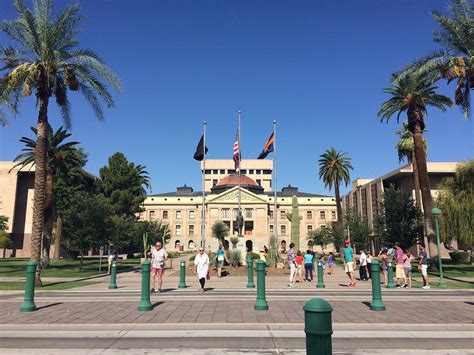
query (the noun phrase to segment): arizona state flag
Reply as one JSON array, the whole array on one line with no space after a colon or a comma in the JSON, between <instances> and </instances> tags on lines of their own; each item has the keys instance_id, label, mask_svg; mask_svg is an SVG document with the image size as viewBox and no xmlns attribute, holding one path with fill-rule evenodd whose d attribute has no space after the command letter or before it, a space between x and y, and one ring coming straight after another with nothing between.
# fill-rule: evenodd
<instances>
[{"instance_id":1,"label":"arizona state flag","mask_svg":"<svg viewBox=\"0 0 474 355\"><path fill-rule=\"evenodd\" d=\"M208 148L206 147L204 147L204 136L203 134L196 148L196 152L194 154L194 159L198 161L202 161L204 158L204 154L208 152Z\"/></svg>"},{"instance_id":2,"label":"arizona state flag","mask_svg":"<svg viewBox=\"0 0 474 355\"><path fill-rule=\"evenodd\" d=\"M273 152L274 148L274 133L272 132L267 141L261 153L258 157L257 159L263 159L271 152Z\"/></svg>"}]
</instances>

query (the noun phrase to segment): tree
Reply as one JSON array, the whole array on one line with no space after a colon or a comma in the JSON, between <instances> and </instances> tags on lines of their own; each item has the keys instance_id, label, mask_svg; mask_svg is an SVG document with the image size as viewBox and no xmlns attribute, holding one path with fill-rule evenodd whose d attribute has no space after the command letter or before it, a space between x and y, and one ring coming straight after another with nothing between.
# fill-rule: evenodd
<instances>
[{"instance_id":1,"label":"tree","mask_svg":"<svg viewBox=\"0 0 474 355\"><path fill-rule=\"evenodd\" d=\"M217 239L219 243L224 244L224 240L226 236L227 237L229 233L229 229L227 225L223 222L219 220L217 220L212 226L212 236Z\"/></svg>"},{"instance_id":2,"label":"tree","mask_svg":"<svg viewBox=\"0 0 474 355\"><path fill-rule=\"evenodd\" d=\"M448 97L436 93L437 87L433 86L433 77L426 75L417 75L413 73L405 75L402 79L392 82L392 87L384 89L384 92L392 96L383 103L378 115L383 120L388 121L397 112L397 121L402 112L407 112L408 122L408 129L413 135L415 157L419 176L422 198L426 232L428 239L432 267L436 268L436 259L437 255L436 240L433 229L433 219L431 211L432 207L432 199L427 167L423 132L425 128L425 122L424 118L427 114L427 107L430 106L436 107L444 112L447 106L451 106L452 102Z\"/></svg>"},{"instance_id":3,"label":"tree","mask_svg":"<svg viewBox=\"0 0 474 355\"><path fill-rule=\"evenodd\" d=\"M31 242L31 259L39 264L40 260L45 208L45 193L47 158L47 143L46 134L48 123L48 110L50 99L54 97L67 128L71 123L69 91L80 91L90 105L98 119L104 119L101 100L109 108L114 106L114 101L105 82L119 91L121 85L116 77L97 54L90 50L78 48L79 42L76 37L83 18L79 14L79 5L68 5L59 15L54 12L52 0L36 0L33 12L19 0L14 0L13 3L19 16L16 20L4 21L2 29L16 47L10 46L3 47L0 51L0 57L3 64L1 71L5 73L0 86L2 101L11 102L14 107L18 107L24 97L34 93L39 110L37 122L36 165L34 188L33 219ZM40 284L40 267L38 267L36 283Z\"/></svg>"},{"instance_id":4,"label":"tree","mask_svg":"<svg viewBox=\"0 0 474 355\"><path fill-rule=\"evenodd\" d=\"M78 142L70 142L64 143L64 140L72 136L62 126L54 133L52 127L48 124L46 135L46 156L47 160L46 167L46 179L45 204L43 238L42 267L49 267L50 247L52 238L53 220L54 197L53 192L53 183L54 177L60 169L65 169L66 166L80 166L82 163L78 154L75 154ZM26 145L21 154L13 160L18 163L14 165L10 171L19 166L20 170L25 167L35 164L36 140L27 137L23 137L19 140ZM37 128L30 127L34 134L37 135Z\"/></svg>"},{"instance_id":5,"label":"tree","mask_svg":"<svg viewBox=\"0 0 474 355\"><path fill-rule=\"evenodd\" d=\"M397 241L402 249L407 249L412 246L415 242L420 241L423 235L422 214L420 210L415 205L413 200L408 193L393 186L385 189L382 199L379 205L379 211L374 226L379 239L379 243L382 244L388 243L393 244Z\"/></svg>"},{"instance_id":6,"label":"tree","mask_svg":"<svg viewBox=\"0 0 474 355\"><path fill-rule=\"evenodd\" d=\"M470 160L466 162L458 164L454 177L444 179L438 188L439 192L436 204L442 211L440 222L441 230L441 237L448 241L455 239L459 241L472 250L474 243L474 160Z\"/></svg>"},{"instance_id":7,"label":"tree","mask_svg":"<svg viewBox=\"0 0 474 355\"><path fill-rule=\"evenodd\" d=\"M350 238L352 244L355 245L356 251L361 249L368 250L372 247L372 252L374 252L374 247L371 246L370 235L370 229L368 225L367 219L362 218L358 212L356 208L349 208L346 212L345 218L346 224L350 232L351 240Z\"/></svg>"},{"instance_id":8,"label":"tree","mask_svg":"<svg viewBox=\"0 0 474 355\"><path fill-rule=\"evenodd\" d=\"M343 215L339 188L342 182L344 182L346 186L350 183L349 169L353 169L350 158L348 157L346 152L339 152L333 147L321 154L319 161L319 178L323 180L325 187L334 188L336 200L337 208L338 222L341 222Z\"/></svg>"},{"instance_id":9,"label":"tree","mask_svg":"<svg viewBox=\"0 0 474 355\"><path fill-rule=\"evenodd\" d=\"M427 73L433 76L434 80L445 79L449 85L454 79L456 85L454 94L456 105L460 106L465 116L469 117L471 113L470 100L470 92L474 87L474 14L474 4L469 0L453 0L449 7L450 13L450 17L435 11L432 12L433 19L437 22L440 27L439 31L434 32L433 42L440 44L442 48L410 63L398 75L400 79L414 71L416 74L423 75Z\"/></svg>"},{"instance_id":10,"label":"tree","mask_svg":"<svg viewBox=\"0 0 474 355\"><path fill-rule=\"evenodd\" d=\"M0 215L0 248L3 248L3 257L5 260L6 254L6 249L12 249L13 247L13 242L10 237L9 233L7 233L8 226L7 225L8 221L8 217L3 215Z\"/></svg>"},{"instance_id":11,"label":"tree","mask_svg":"<svg viewBox=\"0 0 474 355\"><path fill-rule=\"evenodd\" d=\"M135 214L142 211L142 204L146 197L146 188L150 186L150 182L148 174L143 166L132 163L128 161L124 154L117 152L110 157L108 161L108 166L105 166L100 169L100 179L99 183L100 189L104 196L110 201L114 214L118 216L124 216L135 217Z\"/></svg>"},{"instance_id":12,"label":"tree","mask_svg":"<svg viewBox=\"0 0 474 355\"><path fill-rule=\"evenodd\" d=\"M328 244L334 243L334 237L332 232L331 227L325 226L321 226L321 227L308 233L308 241L311 240L313 241L313 245L321 245L322 249L323 253L325 251L324 250Z\"/></svg>"},{"instance_id":13,"label":"tree","mask_svg":"<svg viewBox=\"0 0 474 355\"><path fill-rule=\"evenodd\" d=\"M164 247L168 243L171 238L171 232L168 224L162 222L163 221L157 221L149 221L151 222L146 221L147 225L146 231L148 235L149 240L153 243L160 242Z\"/></svg>"}]
</instances>

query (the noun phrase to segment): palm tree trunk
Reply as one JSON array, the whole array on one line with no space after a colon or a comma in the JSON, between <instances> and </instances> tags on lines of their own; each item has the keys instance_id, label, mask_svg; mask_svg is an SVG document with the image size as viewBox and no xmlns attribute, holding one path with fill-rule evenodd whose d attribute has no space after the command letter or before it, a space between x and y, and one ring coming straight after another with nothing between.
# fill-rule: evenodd
<instances>
[{"instance_id":1,"label":"palm tree trunk","mask_svg":"<svg viewBox=\"0 0 474 355\"><path fill-rule=\"evenodd\" d=\"M39 112L37 130L37 136L35 152L36 170L35 170L34 193L33 216L31 244L31 260L37 263L37 270L35 280L36 286L41 286L41 277L40 279L41 267L40 261L41 255L41 245L44 223L45 201L46 169L47 159L46 155L47 151L46 131L48 124L48 113L49 95L43 95L38 97L39 99Z\"/></svg>"},{"instance_id":2,"label":"palm tree trunk","mask_svg":"<svg viewBox=\"0 0 474 355\"><path fill-rule=\"evenodd\" d=\"M53 219L53 174L52 170L48 168L46 175L46 181L45 204L45 210L44 221L45 219L43 234L43 254L42 267L49 267L50 261L50 249L52 237Z\"/></svg>"},{"instance_id":3,"label":"palm tree trunk","mask_svg":"<svg viewBox=\"0 0 474 355\"><path fill-rule=\"evenodd\" d=\"M62 216L58 213L56 221L56 227L54 245L54 249L53 260L58 260L60 259L60 255L61 241L63 224L63 220Z\"/></svg>"},{"instance_id":4,"label":"palm tree trunk","mask_svg":"<svg viewBox=\"0 0 474 355\"><path fill-rule=\"evenodd\" d=\"M340 196L339 186L339 182L337 180L335 183L335 194L337 209L337 223L338 223L342 224L343 220L342 206Z\"/></svg>"},{"instance_id":5,"label":"palm tree trunk","mask_svg":"<svg viewBox=\"0 0 474 355\"><path fill-rule=\"evenodd\" d=\"M413 153L412 162L413 173L415 192L415 204L417 208L421 211L422 211L422 200L420 186L419 175L418 171L417 162L415 155ZM428 241L425 228L423 228L423 244L428 245ZM429 249L428 251L428 257L430 256Z\"/></svg>"},{"instance_id":6,"label":"palm tree trunk","mask_svg":"<svg viewBox=\"0 0 474 355\"><path fill-rule=\"evenodd\" d=\"M433 218L431 210L433 205L427 167L426 157L423 140L423 127L421 127L421 123L417 120L414 126L414 143L416 163L417 167L423 206L426 233L428 240L428 248L429 250L431 267L436 269L437 256L438 258L436 238L433 228Z\"/></svg>"}]
</instances>

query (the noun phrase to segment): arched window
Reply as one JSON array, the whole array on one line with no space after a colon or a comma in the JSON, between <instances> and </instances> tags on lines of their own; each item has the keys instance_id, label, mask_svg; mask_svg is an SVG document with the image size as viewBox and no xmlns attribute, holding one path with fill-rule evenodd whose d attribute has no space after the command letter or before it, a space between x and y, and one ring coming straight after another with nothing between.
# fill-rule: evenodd
<instances>
[{"instance_id":1,"label":"arched window","mask_svg":"<svg viewBox=\"0 0 474 355\"><path fill-rule=\"evenodd\" d=\"M180 245L180 240L176 240L175 243L175 249L179 249Z\"/></svg>"},{"instance_id":2,"label":"arched window","mask_svg":"<svg viewBox=\"0 0 474 355\"><path fill-rule=\"evenodd\" d=\"M253 244L252 240L247 240L246 243L246 251L249 252L253 252Z\"/></svg>"},{"instance_id":3,"label":"arched window","mask_svg":"<svg viewBox=\"0 0 474 355\"><path fill-rule=\"evenodd\" d=\"M195 244L194 244L193 240L189 240L188 245L188 249L194 250L193 249L195 248Z\"/></svg>"}]
</instances>

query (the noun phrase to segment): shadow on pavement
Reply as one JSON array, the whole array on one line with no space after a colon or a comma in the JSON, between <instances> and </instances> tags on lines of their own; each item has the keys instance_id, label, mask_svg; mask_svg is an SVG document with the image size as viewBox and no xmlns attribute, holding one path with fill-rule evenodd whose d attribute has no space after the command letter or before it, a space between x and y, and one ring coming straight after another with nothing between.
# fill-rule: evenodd
<instances>
[{"instance_id":1,"label":"shadow on pavement","mask_svg":"<svg viewBox=\"0 0 474 355\"><path fill-rule=\"evenodd\" d=\"M64 304L61 302L56 302L58 303L53 303L49 304L39 307L38 306L36 310L39 310L55 306Z\"/></svg>"}]
</instances>

